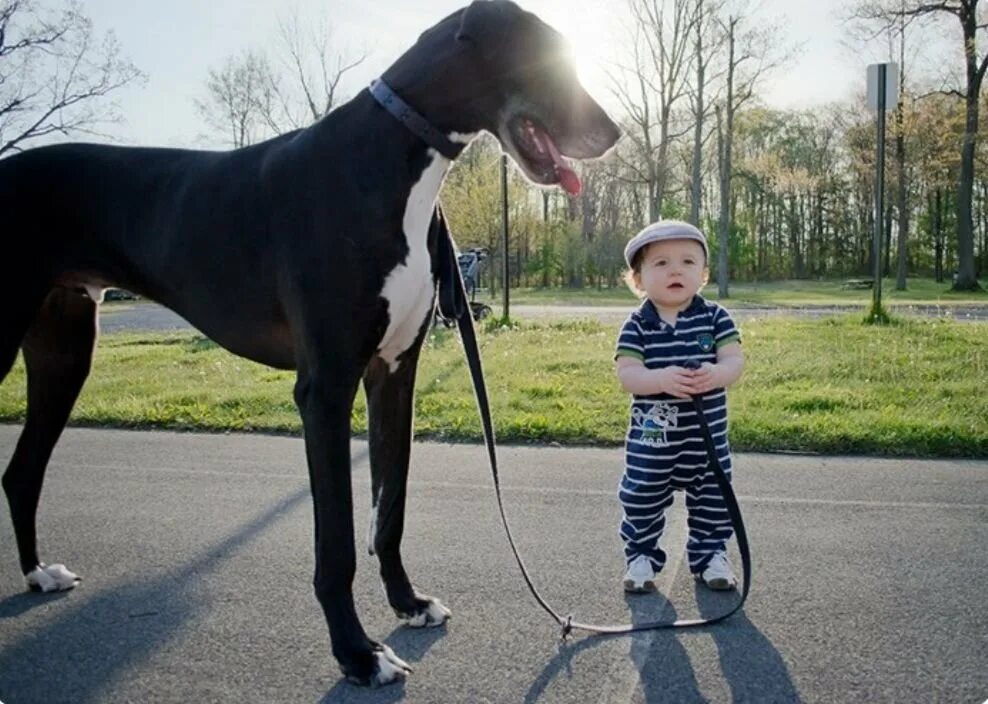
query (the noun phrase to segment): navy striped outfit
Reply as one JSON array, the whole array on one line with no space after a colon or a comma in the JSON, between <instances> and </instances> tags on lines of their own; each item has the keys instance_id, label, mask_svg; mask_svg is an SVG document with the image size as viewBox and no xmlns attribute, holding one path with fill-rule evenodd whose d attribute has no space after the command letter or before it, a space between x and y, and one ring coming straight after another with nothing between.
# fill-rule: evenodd
<instances>
[{"instance_id":1,"label":"navy striped outfit","mask_svg":"<svg viewBox=\"0 0 988 704\"><path fill-rule=\"evenodd\" d=\"M626 467L618 491L624 514L619 531L625 545L625 555L628 565L640 555L648 556L656 573L664 566L666 555L659 545L665 526L665 510L673 503L673 490L685 491L689 531L687 550L691 572L700 574L715 553L724 549L733 532L723 498L708 464L707 455L692 401L664 394L633 396L626 442ZM647 369L681 366L688 358L716 364L717 348L740 339L738 330L725 308L696 295L687 309L679 313L675 326L662 321L652 302L647 299L624 323L618 339L615 357L628 356L642 360ZM725 389L716 389L703 397L703 408L722 468L730 478L732 463L728 435L728 425Z\"/></svg>"}]
</instances>

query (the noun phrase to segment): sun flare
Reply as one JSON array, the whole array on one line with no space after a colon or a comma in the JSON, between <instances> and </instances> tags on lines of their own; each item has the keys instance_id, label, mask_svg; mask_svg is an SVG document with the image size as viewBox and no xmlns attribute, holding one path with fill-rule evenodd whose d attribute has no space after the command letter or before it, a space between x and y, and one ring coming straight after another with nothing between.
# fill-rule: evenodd
<instances>
[{"instance_id":1,"label":"sun flare","mask_svg":"<svg viewBox=\"0 0 988 704\"><path fill-rule=\"evenodd\" d=\"M610 95L609 81L607 73L608 66L614 61L614 51L608 39L609 32L607 22L597 22L595 16L586 12L579 12L571 15L564 15L553 24L566 38L569 46L569 54L581 84L598 101L606 100Z\"/></svg>"}]
</instances>

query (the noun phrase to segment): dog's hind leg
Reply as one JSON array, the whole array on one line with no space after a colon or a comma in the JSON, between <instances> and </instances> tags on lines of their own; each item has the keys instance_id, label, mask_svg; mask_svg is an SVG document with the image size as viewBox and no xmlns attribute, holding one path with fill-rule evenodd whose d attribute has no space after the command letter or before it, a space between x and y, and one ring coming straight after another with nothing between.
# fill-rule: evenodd
<instances>
[{"instance_id":1,"label":"dog's hind leg","mask_svg":"<svg viewBox=\"0 0 988 704\"><path fill-rule=\"evenodd\" d=\"M22 571L31 589L46 591L71 589L79 579L61 565L45 565L39 560L36 529L36 515L45 471L50 457L90 369L97 332L97 304L81 293L57 287L47 297L23 340L22 347L27 375L27 417L13 456L1 481L9 503Z\"/></svg>"},{"instance_id":2,"label":"dog's hind leg","mask_svg":"<svg viewBox=\"0 0 988 704\"><path fill-rule=\"evenodd\" d=\"M0 312L0 383L2 383L13 366L28 330L37 316L39 310L49 291L48 287L35 287L33 293L22 282L14 280L12 284L8 279L6 282L1 282L0 295L4 295L5 301Z\"/></svg>"},{"instance_id":3,"label":"dog's hind leg","mask_svg":"<svg viewBox=\"0 0 988 704\"><path fill-rule=\"evenodd\" d=\"M372 512L368 548L379 556L381 575L390 604L400 619L412 627L439 626L451 616L450 611L437 599L417 592L410 583L401 560L400 543L402 537L407 493L406 489L412 432L413 394L419 349L417 345L402 356L399 368L393 372L383 360L375 357L368 366L364 379L368 405L369 440L372 481Z\"/></svg>"}]
</instances>

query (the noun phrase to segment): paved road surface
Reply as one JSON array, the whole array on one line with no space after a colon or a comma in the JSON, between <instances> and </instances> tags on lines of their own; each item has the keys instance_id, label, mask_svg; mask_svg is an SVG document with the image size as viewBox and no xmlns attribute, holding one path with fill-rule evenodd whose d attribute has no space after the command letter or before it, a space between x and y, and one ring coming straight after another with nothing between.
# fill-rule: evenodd
<instances>
[{"instance_id":1,"label":"paved road surface","mask_svg":"<svg viewBox=\"0 0 988 704\"><path fill-rule=\"evenodd\" d=\"M988 696L988 462L894 460L744 454L736 462L736 481L755 553L753 593L742 614L706 630L601 638L580 635L558 648L556 627L529 597L502 536L481 447L417 444L414 449L404 559L415 583L442 598L455 614L448 626L423 632L400 629L381 592L375 561L360 550L355 599L368 633L387 642L416 669L407 683L369 692L340 683L311 586L311 515L301 442L297 438L69 429L55 453L41 509L41 533L48 560L65 562L86 578L78 589L58 597L23 592L8 517L0 517L0 699L6 704L165 702L559 703L722 702L983 702ZM619 450L504 447L500 450L508 510L521 549L544 595L561 611L604 623L682 617L724 609L730 598L695 590L679 555L685 535L677 502L666 545L674 556L662 577L662 596L625 597L620 588L621 559L614 492L620 463ZM361 543L366 530L369 487L366 445L354 441L357 532ZM0 425L0 457L8 458L20 428Z\"/></svg>"},{"instance_id":2,"label":"paved road surface","mask_svg":"<svg viewBox=\"0 0 988 704\"><path fill-rule=\"evenodd\" d=\"M163 331L189 329L189 324L175 313L154 303L142 301L128 303L125 307L103 306L101 317L101 330L105 333L142 330ZM511 305L510 310L513 317L536 320L557 319L596 319L606 324L619 325L626 318L632 306L565 306ZM788 308L774 307L731 306L731 311L736 320L742 321L771 316L789 315L815 318L863 312L863 307L833 306L804 306ZM988 306L959 306L947 307L927 305L894 308L894 313L925 317L947 317L964 322L988 321Z\"/></svg>"}]
</instances>

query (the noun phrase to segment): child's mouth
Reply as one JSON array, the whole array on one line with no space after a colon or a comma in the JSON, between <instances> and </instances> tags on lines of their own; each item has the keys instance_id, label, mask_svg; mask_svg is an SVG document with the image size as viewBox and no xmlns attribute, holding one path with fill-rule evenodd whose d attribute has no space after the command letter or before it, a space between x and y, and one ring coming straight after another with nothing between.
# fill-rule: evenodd
<instances>
[{"instance_id":1,"label":"child's mouth","mask_svg":"<svg viewBox=\"0 0 988 704\"><path fill-rule=\"evenodd\" d=\"M668 288L673 289L680 289L684 286L680 283L673 283L668 286Z\"/></svg>"}]
</instances>

